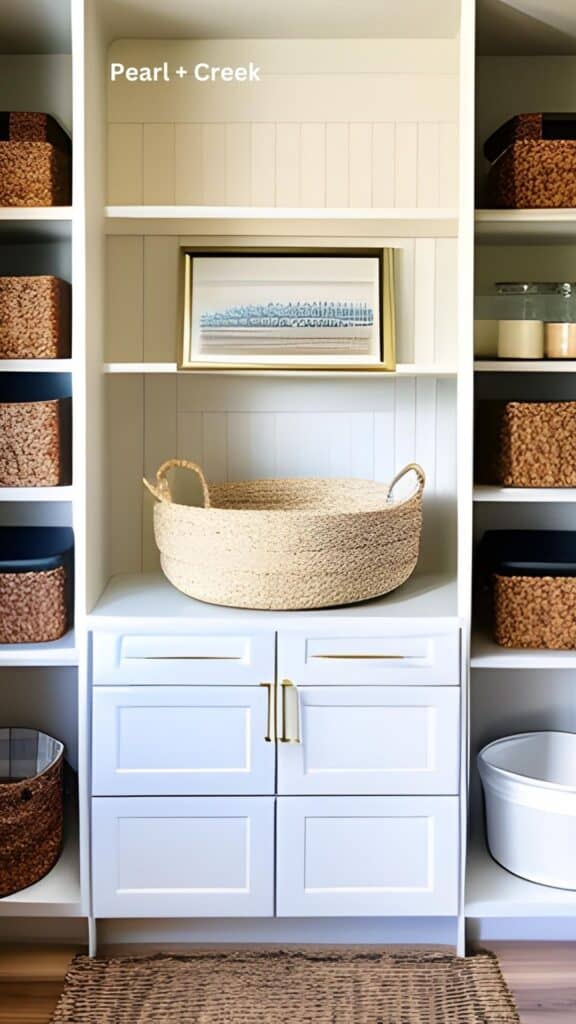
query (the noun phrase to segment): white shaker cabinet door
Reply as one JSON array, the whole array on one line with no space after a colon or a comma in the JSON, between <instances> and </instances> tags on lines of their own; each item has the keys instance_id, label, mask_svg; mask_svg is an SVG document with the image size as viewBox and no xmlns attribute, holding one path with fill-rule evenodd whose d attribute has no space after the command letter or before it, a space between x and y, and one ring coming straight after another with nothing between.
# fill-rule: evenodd
<instances>
[{"instance_id":1,"label":"white shaker cabinet door","mask_svg":"<svg viewBox=\"0 0 576 1024\"><path fill-rule=\"evenodd\" d=\"M452 916L458 913L459 846L458 797L279 797L277 803L277 916Z\"/></svg>"},{"instance_id":2,"label":"white shaker cabinet door","mask_svg":"<svg viewBox=\"0 0 576 1024\"><path fill-rule=\"evenodd\" d=\"M269 713L270 687L137 686L95 687L93 694L93 794L97 796L214 795L273 794L275 787L275 743L266 741Z\"/></svg>"},{"instance_id":3,"label":"white shaker cabinet door","mask_svg":"<svg viewBox=\"0 0 576 1024\"><path fill-rule=\"evenodd\" d=\"M94 798L92 802L92 868L94 913L96 917L272 917L274 910L274 798L188 798L182 797L132 798Z\"/></svg>"},{"instance_id":4,"label":"white shaker cabinet door","mask_svg":"<svg viewBox=\"0 0 576 1024\"><path fill-rule=\"evenodd\" d=\"M299 743L278 743L278 792L283 795L316 794L404 794L458 794L459 784L460 691L458 687L292 686L280 701L280 717L285 706L293 720L299 714ZM289 736L294 730L294 724L289 721Z\"/></svg>"}]
</instances>

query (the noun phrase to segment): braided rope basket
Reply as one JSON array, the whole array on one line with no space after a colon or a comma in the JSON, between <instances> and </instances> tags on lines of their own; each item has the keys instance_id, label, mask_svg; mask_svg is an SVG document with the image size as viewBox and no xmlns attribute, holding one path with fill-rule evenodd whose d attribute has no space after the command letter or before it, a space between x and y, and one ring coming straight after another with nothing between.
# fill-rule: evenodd
<instances>
[{"instance_id":1,"label":"braided rope basket","mask_svg":"<svg viewBox=\"0 0 576 1024\"><path fill-rule=\"evenodd\" d=\"M424 472L418 465L409 464L388 484L352 479L309 479L261 480L209 485L199 465L174 458L158 468L155 483L143 482L159 503L154 508L154 529L163 571L170 582L187 595L209 603L245 608L282 610L326 607L358 602L386 594L406 582L417 564L421 531ZM204 508L174 503L166 475L175 466L197 473L202 487ZM408 472L416 476L416 487L408 497L395 501L393 494L395 486Z\"/></svg>"}]
</instances>

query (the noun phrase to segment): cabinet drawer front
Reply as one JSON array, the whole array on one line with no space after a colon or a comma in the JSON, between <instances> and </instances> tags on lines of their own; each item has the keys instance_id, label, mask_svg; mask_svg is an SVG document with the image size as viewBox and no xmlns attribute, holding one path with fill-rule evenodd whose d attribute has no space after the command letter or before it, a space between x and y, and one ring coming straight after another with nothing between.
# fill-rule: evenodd
<instances>
[{"instance_id":1,"label":"cabinet drawer front","mask_svg":"<svg viewBox=\"0 0 576 1024\"><path fill-rule=\"evenodd\" d=\"M130 795L273 794L275 782L274 744L265 741L268 713L268 692L262 687L157 687L126 686L96 688L93 695L93 791L95 795Z\"/></svg>"},{"instance_id":2,"label":"cabinet drawer front","mask_svg":"<svg viewBox=\"0 0 576 1024\"><path fill-rule=\"evenodd\" d=\"M95 798L92 802L92 867L94 912L96 917L193 917L273 916L274 798L165 798Z\"/></svg>"},{"instance_id":3,"label":"cabinet drawer front","mask_svg":"<svg viewBox=\"0 0 576 1024\"><path fill-rule=\"evenodd\" d=\"M453 687L313 687L306 686L298 688L301 743L297 744L278 744L278 793L285 794L457 794L459 789L460 690Z\"/></svg>"},{"instance_id":4,"label":"cabinet drawer front","mask_svg":"<svg viewBox=\"0 0 576 1024\"><path fill-rule=\"evenodd\" d=\"M108 632L95 632L93 646L93 678L95 684L180 684L253 685L274 679L275 636L273 632L248 634L244 633L128 634Z\"/></svg>"},{"instance_id":5,"label":"cabinet drawer front","mask_svg":"<svg viewBox=\"0 0 576 1024\"><path fill-rule=\"evenodd\" d=\"M278 651L278 663L279 677L289 677L299 684L330 685L369 685L380 684L403 685L460 685L459 629L435 633L383 635L375 633L359 635L330 635L299 632L279 634Z\"/></svg>"},{"instance_id":6,"label":"cabinet drawer front","mask_svg":"<svg viewBox=\"0 0 576 1024\"><path fill-rule=\"evenodd\" d=\"M277 812L277 916L452 916L458 913L458 854L459 846L458 799L454 797L318 797L301 798L279 797Z\"/></svg>"}]
</instances>

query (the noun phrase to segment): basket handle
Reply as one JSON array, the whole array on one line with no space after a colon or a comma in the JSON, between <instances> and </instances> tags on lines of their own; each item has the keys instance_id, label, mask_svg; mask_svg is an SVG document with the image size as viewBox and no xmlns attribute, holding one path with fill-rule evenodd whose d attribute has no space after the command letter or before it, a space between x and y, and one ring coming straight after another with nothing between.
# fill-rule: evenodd
<instances>
[{"instance_id":1,"label":"basket handle","mask_svg":"<svg viewBox=\"0 0 576 1024\"><path fill-rule=\"evenodd\" d=\"M420 497L423 493L425 482L425 473L421 466L415 463L410 463L401 469L395 476L389 485L387 501L391 503L393 496L393 490L403 477L410 472L414 472L418 480L418 484L414 494Z\"/></svg>"},{"instance_id":2,"label":"basket handle","mask_svg":"<svg viewBox=\"0 0 576 1024\"><path fill-rule=\"evenodd\" d=\"M210 507L210 496L208 483L201 467L195 463L187 460L173 458L163 463L156 472L156 477L154 485L145 478L143 478L144 485L157 500L163 502L171 502L172 498L169 485L166 476L167 472L174 467L182 468L190 470L196 473L201 482L204 504L205 509Z\"/></svg>"}]
</instances>

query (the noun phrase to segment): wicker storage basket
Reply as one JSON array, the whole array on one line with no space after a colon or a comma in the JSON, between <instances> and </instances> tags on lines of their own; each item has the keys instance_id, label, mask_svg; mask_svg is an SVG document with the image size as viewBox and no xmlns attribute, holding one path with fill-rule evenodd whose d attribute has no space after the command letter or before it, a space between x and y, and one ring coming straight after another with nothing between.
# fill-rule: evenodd
<instances>
[{"instance_id":1,"label":"wicker storage basket","mask_svg":"<svg viewBox=\"0 0 576 1024\"><path fill-rule=\"evenodd\" d=\"M383 595L404 583L416 567L421 532L424 473L418 465L407 465L389 485L359 480L259 480L209 486L200 467L184 460L169 460L158 469L155 485L143 481L158 501L154 511L154 531L164 573L173 585L188 595L210 603L261 609L303 609L352 603ZM204 508L173 503L165 473L175 465L194 471L201 480ZM409 470L417 476L417 488L404 500L393 500L393 488Z\"/></svg>"},{"instance_id":2,"label":"wicker storage basket","mask_svg":"<svg viewBox=\"0 0 576 1024\"><path fill-rule=\"evenodd\" d=\"M32 527L0 527L0 644L51 642L63 636L68 627L72 569L73 534L70 528Z\"/></svg>"},{"instance_id":3,"label":"wicker storage basket","mask_svg":"<svg viewBox=\"0 0 576 1024\"><path fill-rule=\"evenodd\" d=\"M0 487L38 487L57 486L69 483L71 475L71 399L62 396L67 386L51 375L35 375L13 373L0 376Z\"/></svg>"},{"instance_id":4,"label":"wicker storage basket","mask_svg":"<svg viewBox=\"0 0 576 1024\"><path fill-rule=\"evenodd\" d=\"M497 208L552 208L576 206L576 119L574 115L530 113L516 116L508 121L489 137L484 146L484 154L492 162L487 181L487 203Z\"/></svg>"},{"instance_id":5,"label":"wicker storage basket","mask_svg":"<svg viewBox=\"0 0 576 1024\"><path fill-rule=\"evenodd\" d=\"M46 359L65 358L70 355L70 285L57 277L45 275L41 276L22 276L0 277L0 359Z\"/></svg>"},{"instance_id":6,"label":"wicker storage basket","mask_svg":"<svg viewBox=\"0 0 576 1024\"><path fill-rule=\"evenodd\" d=\"M56 863L61 851L63 827L63 744L45 734L32 729L0 728L0 898L30 886L46 875Z\"/></svg>"},{"instance_id":7,"label":"wicker storage basket","mask_svg":"<svg viewBox=\"0 0 576 1024\"><path fill-rule=\"evenodd\" d=\"M40 113L0 112L0 206L8 207L13 206L31 207L61 205L68 205L71 201L71 150L70 139L54 119L46 114Z\"/></svg>"},{"instance_id":8,"label":"wicker storage basket","mask_svg":"<svg viewBox=\"0 0 576 1024\"><path fill-rule=\"evenodd\" d=\"M481 402L479 409L477 436L478 442L478 482L513 487L576 487L576 402Z\"/></svg>"}]
</instances>

